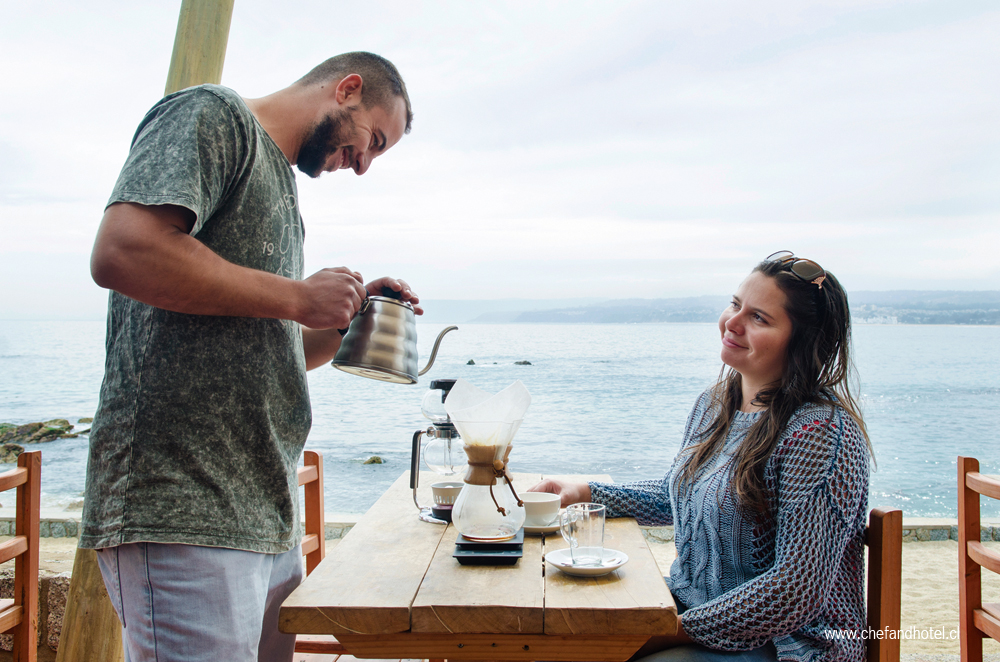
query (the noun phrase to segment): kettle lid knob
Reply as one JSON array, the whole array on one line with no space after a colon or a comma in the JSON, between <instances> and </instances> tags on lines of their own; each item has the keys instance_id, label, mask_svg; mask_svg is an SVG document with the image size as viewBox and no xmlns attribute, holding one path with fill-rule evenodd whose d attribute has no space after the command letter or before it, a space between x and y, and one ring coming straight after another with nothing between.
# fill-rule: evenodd
<instances>
[{"instance_id":1,"label":"kettle lid knob","mask_svg":"<svg viewBox=\"0 0 1000 662\"><path fill-rule=\"evenodd\" d=\"M402 291L398 292L387 286L383 286L381 289L381 296L392 299L400 301L402 300Z\"/></svg>"}]
</instances>

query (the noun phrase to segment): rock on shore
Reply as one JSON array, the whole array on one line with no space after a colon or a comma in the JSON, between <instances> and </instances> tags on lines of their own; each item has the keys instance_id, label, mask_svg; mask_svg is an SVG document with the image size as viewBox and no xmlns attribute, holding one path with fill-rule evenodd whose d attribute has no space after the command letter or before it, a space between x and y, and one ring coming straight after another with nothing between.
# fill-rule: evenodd
<instances>
[{"instance_id":1,"label":"rock on shore","mask_svg":"<svg viewBox=\"0 0 1000 662\"><path fill-rule=\"evenodd\" d=\"M12 464L16 463L18 457L24 450L23 446L11 443L9 444L0 445L0 464Z\"/></svg>"},{"instance_id":2,"label":"rock on shore","mask_svg":"<svg viewBox=\"0 0 1000 662\"><path fill-rule=\"evenodd\" d=\"M22 425L17 425L9 423L0 423L0 463L13 463L23 450L23 445L41 443L66 438L77 438L80 434L89 433L89 429L73 432L74 426L65 419L53 419L42 422L35 422ZM93 419L81 419L80 423L88 421Z\"/></svg>"}]
</instances>

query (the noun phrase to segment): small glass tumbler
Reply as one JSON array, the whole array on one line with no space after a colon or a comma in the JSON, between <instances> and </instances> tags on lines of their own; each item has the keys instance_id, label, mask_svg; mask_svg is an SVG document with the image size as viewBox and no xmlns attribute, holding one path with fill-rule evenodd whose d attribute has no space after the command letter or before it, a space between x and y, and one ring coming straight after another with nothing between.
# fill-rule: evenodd
<instances>
[{"instance_id":1,"label":"small glass tumbler","mask_svg":"<svg viewBox=\"0 0 1000 662\"><path fill-rule=\"evenodd\" d=\"M579 503L568 506L559 518L560 530L562 536L570 546L571 559L574 566L600 566L603 562L603 547L605 516L605 506L594 503Z\"/></svg>"}]
</instances>

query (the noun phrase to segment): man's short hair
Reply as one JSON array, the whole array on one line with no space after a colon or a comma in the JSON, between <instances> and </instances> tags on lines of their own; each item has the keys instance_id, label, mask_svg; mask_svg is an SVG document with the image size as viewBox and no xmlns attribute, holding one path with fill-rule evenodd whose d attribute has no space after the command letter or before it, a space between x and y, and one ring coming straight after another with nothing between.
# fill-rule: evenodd
<instances>
[{"instance_id":1,"label":"man's short hair","mask_svg":"<svg viewBox=\"0 0 1000 662\"><path fill-rule=\"evenodd\" d=\"M406 119L405 133L410 133L413 116L410 102L404 81L396 68L390 61L376 54L360 51L341 54L328 59L314 68L297 82L300 84L311 85L342 78L353 73L359 74L363 80L361 99L364 106L370 108L376 105L388 109L390 100L394 97L400 97L405 101Z\"/></svg>"}]
</instances>

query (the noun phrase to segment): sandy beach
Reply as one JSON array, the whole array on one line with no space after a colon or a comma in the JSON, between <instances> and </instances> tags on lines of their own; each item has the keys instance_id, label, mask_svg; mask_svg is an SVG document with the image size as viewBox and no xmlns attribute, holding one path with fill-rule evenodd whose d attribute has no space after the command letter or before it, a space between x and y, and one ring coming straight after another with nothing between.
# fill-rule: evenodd
<instances>
[{"instance_id":1,"label":"sandy beach","mask_svg":"<svg viewBox=\"0 0 1000 662\"><path fill-rule=\"evenodd\" d=\"M902 600L902 626L904 636L901 647L902 658L910 662L948 662L958 659L959 652L958 631L958 596L957 541L913 542L903 543ZM42 570L58 573L71 571L76 547L76 538L42 538L40 556ZM673 544L653 544L652 548L658 563L665 574L675 555ZM1000 600L1000 577L988 572L983 572L983 591L988 601ZM984 653L994 660L1000 660L1000 644L988 639L984 643ZM1000 550L1000 542L984 543L991 548ZM339 539L327 541L328 550L339 543Z\"/></svg>"},{"instance_id":2,"label":"sandy beach","mask_svg":"<svg viewBox=\"0 0 1000 662\"><path fill-rule=\"evenodd\" d=\"M904 631L911 626L920 630L943 632L945 637L957 636L959 624L958 611L958 541L950 541L906 543L902 545L902 608L901 623ZM902 640L901 650L902 654L959 654L959 643L957 639L933 640L911 638ZM985 601L993 602L1000 599L1000 576L984 570L983 575L983 593ZM984 642L984 654L1000 658L1000 643L987 638ZM995 550L1000 549L1000 542L986 542L986 546Z\"/></svg>"}]
</instances>

